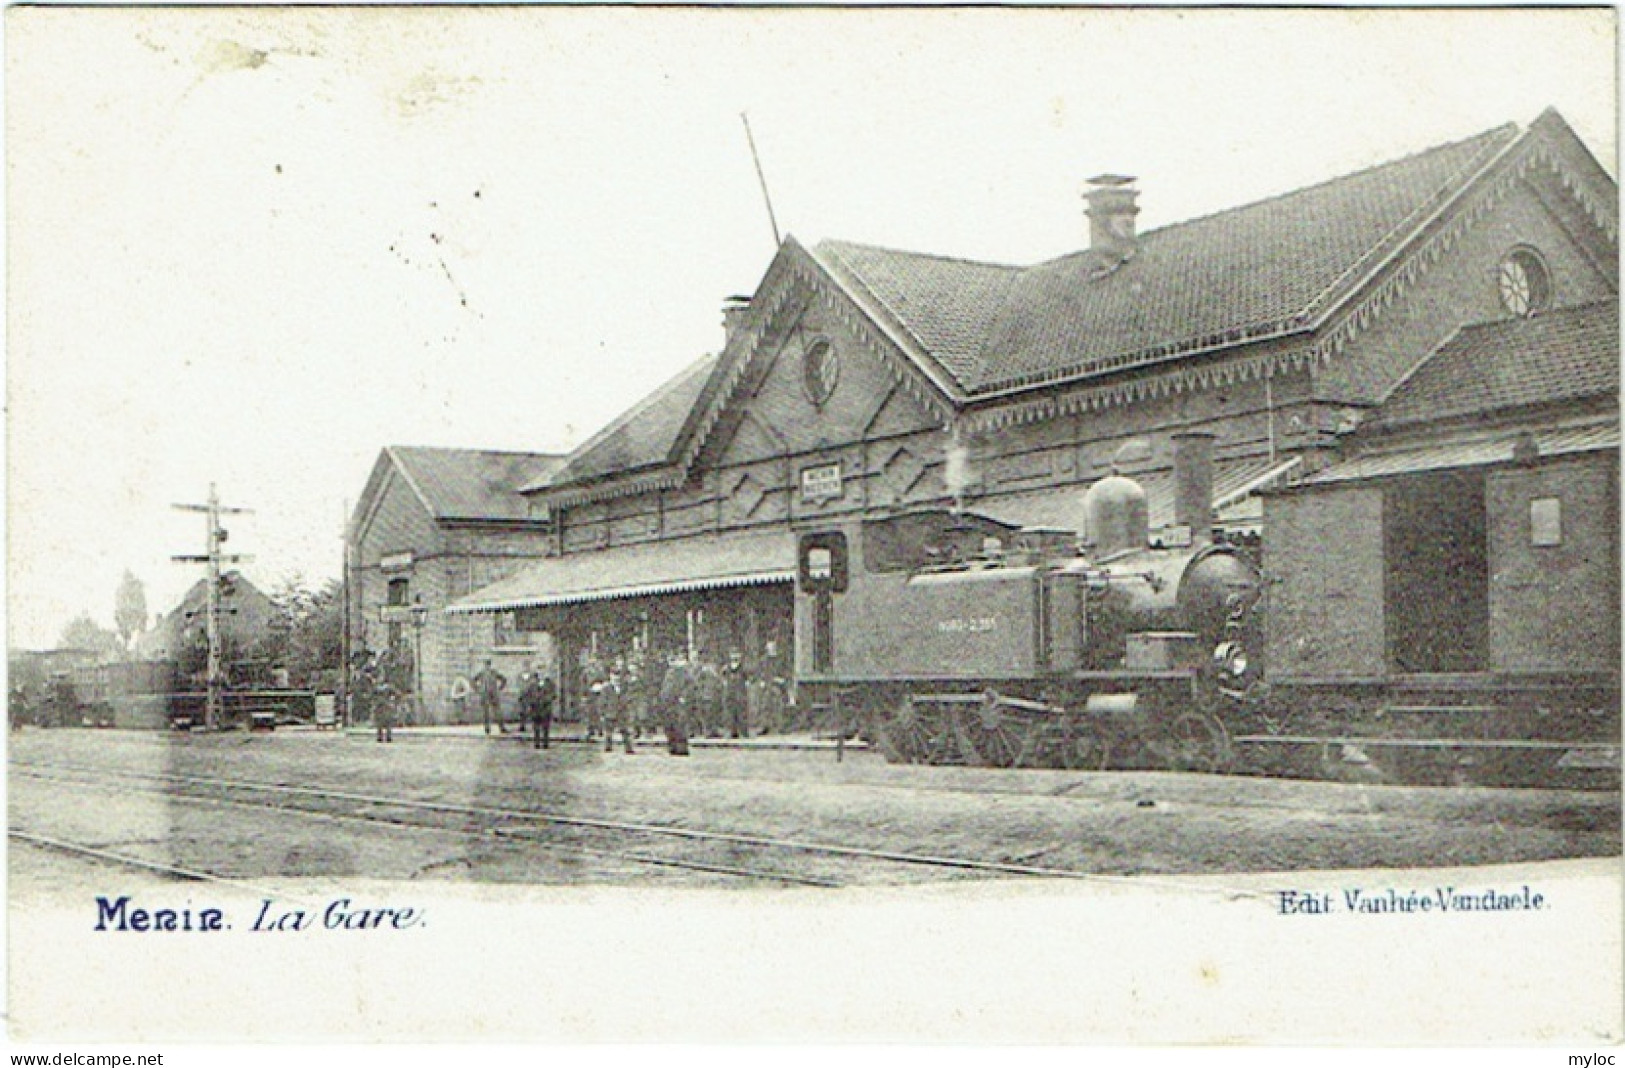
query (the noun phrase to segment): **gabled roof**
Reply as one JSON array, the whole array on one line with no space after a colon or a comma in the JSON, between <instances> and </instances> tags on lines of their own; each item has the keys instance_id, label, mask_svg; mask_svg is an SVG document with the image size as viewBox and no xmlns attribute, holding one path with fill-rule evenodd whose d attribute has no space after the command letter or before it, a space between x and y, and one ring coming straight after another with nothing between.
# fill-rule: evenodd
<instances>
[{"instance_id":1,"label":"gabled roof","mask_svg":"<svg viewBox=\"0 0 1625 1068\"><path fill-rule=\"evenodd\" d=\"M1132 257L1118 264L1088 250L1025 269L929 257L839 242L822 242L814 253L841 281L871 296L951 374L966 396L1058 375L1089 374L1223 343L1310 328L1423 222L1519 135L1516 126L1506 126L1288 194L1141 234Z\"/></svg>"},{"instance_id":2,"label":"gabled roof","mask_svg":"<svg viewBox=\"0 0 1625 1068\"><path fill-rule=\"evenodd\" d=\"M1399 384L1378 411L1372 426L1385 427L1436 421L1515 408L1617 394L1620 369L1618 303L1615 299L1547 312L1533 317L1474 324L1462 328Z\"/></svg>"},{"instance_id":3,"label":"gabled roof","mask_svg":"<svg viewBox=\"0 0 1625 1068\"><path fill-rule=\"evenodd\" d=\"M1617 257L1618 219L1616 186L1556 112L1548 109L1524 132L1511 124L1291 193L1142 234L1126 260L1085 251L1029 267L982 263L828 240L809 251L787 236L722 357L696 363L577 450L551 483L560 504L680 482L722 417L782 317L797 314L798 292L810 285L828 301L850 301L872 348L883 338L903 352L893 376L929 407L991 420L993 427L1040 412L1048 387L1084 383L1061 400L1074 405L1127 402L1180 375L1197 384L1218 380L1219 371L1194 358L1203 353L1276 338L1299 342L1255 351L1250 374L1281 360L1293 366L1335 355L1454 241L1503 186L1542 162L1596 230L1586 236L1600 265ZM1118 373L1173 363L1167 376Z\"/></svg>"},{"instance_id":4,"label":"gabled roof","mask_svg":"<svg viewBox=\"0 0 1625 1068\"><path fill-rule=\"evenodd\" d=\"M427 447L391 446L384 451L436 521L508 521L532 519L527 501L519 493L520 487L546 479L560 467L565 457L555 454Z\"/></svg>"},{"instance_id":5,"label":"gabled roof","mask_svg":"<svg viewBox=\"0 0 1625 1068\"><path fill-rule=\"evenodd\" d=\"M962 386L983 378L986 362L984 348L1024 271L1019 267L975 262L837 241L822 241L812 250L815 257L843 286L874 298L866 304L889 317Z\"/></svg>"},{"instance_id":6,"label":"gabled roof","mask_svg":"<svg viewBox=\"0 0 1625 1068\"><path fill-rule=\"evenodd\" d=\"M554 486L589 481L611 475L621 475L668 462L688 419L719 358L713 354L696 361L617 418L568 455L551 477L520 485L521 492L532 492Z\"/></svg>"}]
</instances>

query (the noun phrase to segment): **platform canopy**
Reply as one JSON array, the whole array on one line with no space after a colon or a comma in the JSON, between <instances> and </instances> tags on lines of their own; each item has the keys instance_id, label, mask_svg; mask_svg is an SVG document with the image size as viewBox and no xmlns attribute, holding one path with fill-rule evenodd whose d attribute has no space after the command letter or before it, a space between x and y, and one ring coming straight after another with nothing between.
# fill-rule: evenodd
<instances>
[{"instance_id":1,"label":"platform canopy","mask_svg":"<svg viewBox=\"0 0 1625 1068\"><path fill-rule=\"evenodd\" d=\"M700 590L790 582L795 578L796 548L794 535L785 529L711 535L578 552L541 561L509 579L488 586L454 602L446 610L452 613L483 613Z\"/></svg>"}]
</instances>

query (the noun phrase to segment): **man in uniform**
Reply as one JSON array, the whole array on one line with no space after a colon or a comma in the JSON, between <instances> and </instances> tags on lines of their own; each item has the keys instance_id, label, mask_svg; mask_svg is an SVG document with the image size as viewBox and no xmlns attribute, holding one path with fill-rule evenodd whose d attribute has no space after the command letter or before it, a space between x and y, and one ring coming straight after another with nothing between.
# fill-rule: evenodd
<instances>
[{"instance_id":1,"label":"man in uniform","mask_svg":"<svg viewBox=\"0 0 1625 1068\"><path fill-rule=\"evenodd\" d=\"M605 752L611 752L614 747L614 736L617 729L621 730L627 755L634 753L632 730L624 690L624 662L617 657L611 666L599 694L600 709L605 736Z\"/></svg>"},{"instance_id":2,"label":"man in uniform","mask_svg":"<svg viewBox=\"0 0 1625 1068\"><path fill-rule=\"evenodd\" d=\"M550 747L550 730L556 695L556 687L550 673L545 671L541 663L537 663L524 677L519 697L520 712L523 719L528 719L532 726L533 748L545 749Z\"/></svg>"},{"instance_id":3,"label":"man in uniform","mask_svg":"<svg viewBox=\"0 0 1625 1068\"><path fill-rule=\"evenodd\" d=\"M673 755L688 756L689 752L686 724L689 714L693 691L692 681L688 666L682 654L676 652L670 656L665 676L660 689L660 702L664 729L667 739L669 752Z\"/></svg>"},{"instance_id":4,"label":"man in uniform","mask_svg":"<svg viewBox=\"0 0 1625 1068\"><path fill-rule=\"evenodd\" d=\"M735 739L748 737L748 690L749 680L742 662L741 652L735 649L730 650L727 663L721 670L721 698L723 717L729 724L730 737Z\"/></svg>"},{"instance_id":5,"label":"man in uniform","mask_svg":"<svg viewBox=\"0 0 1625 1068\"><path fill-rule=\"evenodd\" d=\"M582 663L581 672L581 685L583 712L587 740L595 739L603 724L603 706L602 695L608 673L603 663L595 653L589 653Z\"/></svg>"},{"instance_id":6,"label":"man in uniform","mask_svg":"<svg viewBox=\"0 0 1625 1068\"><path fill-rule=\"evenodd\" d=\"M644 727L649 721L649 706L650 692L647 661L644 649L635 643L626 660L623 687L623 700L633 735L640 735Z\"/></svg>"},{"instance_id":7,"label":"man in uniform","mask_svg":"<svg viewBox=\"0 0 1625 1068\"><path fill-rule=\"evenodd\" d=\"M373 710L377 743L392 743L398 702L402 700L407 690L401 676L406 668L398 648L391 648L381 652L377 665L377 686Z\"/></svg>"},{"instance_id":8,"label":"man in uniform","mask_svg":"<svg viewBox=\"0 0 1625 1068\"><path fill-rule=\"evenodd\" d=\"M492 660L487 658L481 671L475 675L471 682L472 687L479 700L482 712L485 733L489 735L493 718L495 718L499 733L506 733L501 711L501 696L506 687L508 679L494 668Z\"/></svg>"}]
</instances>

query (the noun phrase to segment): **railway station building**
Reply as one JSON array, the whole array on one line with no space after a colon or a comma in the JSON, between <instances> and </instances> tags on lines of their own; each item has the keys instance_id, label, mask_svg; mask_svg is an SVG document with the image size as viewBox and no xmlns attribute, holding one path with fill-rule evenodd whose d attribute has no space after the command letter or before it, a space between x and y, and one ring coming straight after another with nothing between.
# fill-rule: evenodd
<instances>
[{"instance_id":1,"label":"railway station building","mask_svg":"<svg viewBox=\"0 0 1625 1068\"><path fill-rule=\"evenodd\" d=\"M1152 530L1174 522L1174 439L1209 435L1212 522L1233 538L1258 537L1266 519L1260 492L1317 476L1350 447L1406 428L1419 439L1456 432L1405 391L1477 359L1451 353L1492 324L1557 322L1566 311L1617 299L1617 187L1557 113L1549 110L1524 129L1511 124L1291 193L1141 233L1136 179L1106 174L1090 181L1078 230L1088 241L1079 252L1029 267L976 262L831 240L809 247L786 237L754 293L725 310L725 346L662 386L546 474L520 488L534 513L548 515L552 554L451 602L453 617L504 617L557 638L566 695L585 654L688 647L715 661L737 648L759 677L793 677L809 653L795 642L795 534L839 519L888 517L923 507L961 508L1020 525L1080 529L1082 491L1117 468L1147 488ZM1617 427L1617 395L1597 416Z\"/></svg>"},{"instance_id":2,"label":"railway station building","mask_svg":"<svg viewBox=\"0 0 1625 1068\"><path fill-rule=\"evenodd\" d=\"M382 449L347 526L345 567L347 655L352 667L368 654L403 647L412 654L421 715L426 723L446 723L478 717L478 709L465 708L458 680L470 678L488 658L510 679L551 654L548 635L514 630L512 615L447 615L447 604L555 553L552 521L544 506L518 492L559 467L564 457L550 454L463 449L393 446Z\"/></svg>"}]
</instances>

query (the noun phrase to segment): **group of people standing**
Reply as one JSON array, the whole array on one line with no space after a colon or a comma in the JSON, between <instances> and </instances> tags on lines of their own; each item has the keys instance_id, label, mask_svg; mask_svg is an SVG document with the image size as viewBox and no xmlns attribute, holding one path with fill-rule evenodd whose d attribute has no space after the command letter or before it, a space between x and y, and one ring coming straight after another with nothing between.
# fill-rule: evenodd
<instances>
[{"instance_id":1,"label":"group of people standing","mask_svg":"<svg viewBox=\"0 0 1625 1068\"><path fill-rule=\"evenodd\" d=\"M666 656L663 670L650 663L643 650L635 648L629 653L606 661L590 655L582 667L583 692L590 732L602 734L606 752L613 750L617 731L628 753L633 752L633 738L658 720L671 755L688 756L690 736L729 736L737 739L749 736L749 674L737 649L721 667L676 651Z\"/></svg>"},{"instance_id":2,"label":"group of people standing","mask_svg":"<svg viewBox=\"0 0 1625 1068\"><path fill-rule=\"evenodd\" d=\"M517 695L517 705L520 721L516 728L521 731L526 723L531 724L533 747L543 750L550 747L551 725L557 701L557 686L545 665L538 662L520 676ZM469 690L478 701L485 732L489 736L494 722L499 734L507 732L507 726L502 711L502 697L509 680L494 667L492 660L487 658L481 670L469 682Z\"/></svg>"},{"instance_id":3,"label":"group of people standing","mask_svg":"<svg viewBox=\"0 0 1625 1068\"><path fill-rule=\"evenodd\" d=\"M778 679L758 681L736 648L719 664L678 651L661 658L636 644L626 654L607 658L588 653L581 662L577 694L588 741L602 739L606 752L613 751L618 740L626 753L633 753L635 738L658 728L664 732L670 754L688 755L690 737L748 737L772 727L752 720L771 719L786 696ZM402 720L402 703L412 697L410 653L386 650L359 654L356 666L355 712L373 721L379 742L393 741L393 727ZM513 682L516 733L529 728L534 748L550 749L553 721L559 711L560 690L550 665L537 660ZM505 708L511 681L487 657L479 671L454 683L450 695L458 703L476 706L486 734L507 734L510 724ZM753 689L761 692L753 702Z\"/></svg>"},{"instance_id":4,"label":"group of people standing","mask_svg":"<svg viewBox=\"0 0 1625 1068\"><path fill-rule=\"evenodd\" d=\"M676 652L664 658L664 664L637 647L626 654L606 659L591 654L582 661L579 695L589 740L602 739L606 753L615 750L617 740L627 753L633 753L635 738L659 725L672 755L688 755L690 736L749 737L752 678L739 651L734 650L720 666ZM528 723L536 749L549 749L559 693L552 673L539 661L518 678L515 703L521 731ZM477 702L486 733L507 733L508 725L502 709L510 681L489 660L467 681L465 696Z\"/></svg>"},{"instance_id":5,"label":"group of people standing","mask_svg":"<svg viewBox=\"0 0 1625 1068\"><path fill-rule=\"evenodd\" d=\"M363 649L356 652L352 666L351 699L361 722L372 719L378 743L393 743L393 728L405 717L414 696L414 665L410 649L403 644L376 651Z\"/></svg>"}]
</instances>

